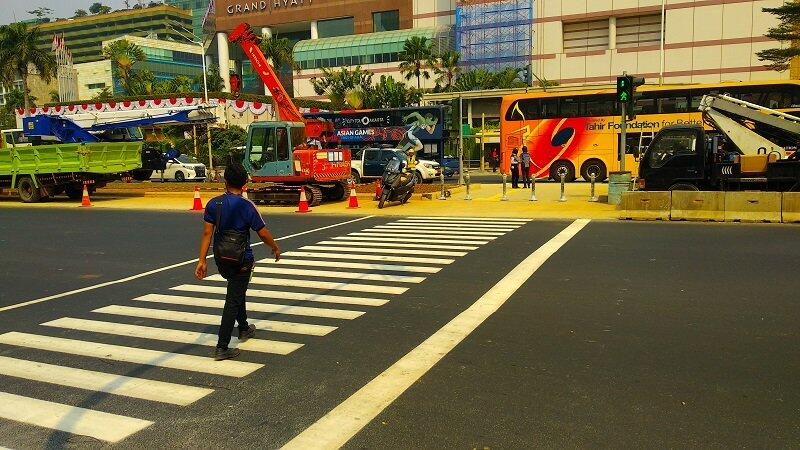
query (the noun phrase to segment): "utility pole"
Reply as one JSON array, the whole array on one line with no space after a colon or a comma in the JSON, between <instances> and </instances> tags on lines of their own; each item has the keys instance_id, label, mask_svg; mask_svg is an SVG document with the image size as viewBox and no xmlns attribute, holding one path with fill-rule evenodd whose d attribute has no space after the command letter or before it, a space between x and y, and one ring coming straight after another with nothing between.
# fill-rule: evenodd
<instances>
[{"instance_id":1,"label":"utility pole","mask_svg":"<svg viewBox=\"0 0 800 450\"><path fill-rule=\"evenodd\" d=\"M620 167L620 171L624 172L625 170L626 139L627 117L626 111L627 103L621 103L621 125L620 138L619 151Z\"/></svg>"},{"instance_id":2,"label":"utility pole","mask_svg":"<svg viewBox=\"0 0 800 450\"><path fill-rule=\"evenodd\" d=\"M463 120L462 116L463 112L463 97L459 94L459 150L458 148L459 156L459 185L464 185L464 178L463 174L464 170L464 163L463 140Z\"/></svg>"}]
</instances>

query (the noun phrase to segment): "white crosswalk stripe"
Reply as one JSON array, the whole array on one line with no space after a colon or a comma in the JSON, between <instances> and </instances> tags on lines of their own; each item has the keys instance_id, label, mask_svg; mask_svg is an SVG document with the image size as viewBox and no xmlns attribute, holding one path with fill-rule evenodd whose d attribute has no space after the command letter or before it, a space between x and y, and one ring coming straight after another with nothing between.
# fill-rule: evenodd
<instances>
[{"instance_id":1,"label":"white crosswalk stripe","mask_svg":"<svg viewBox=\"0 0 800 450\"><path fill-rule=\"evenodd\" d=\"M40 324L45 326L115 335L186 344L190 344L215 347L218 340L218 335L188 331L127 324L65 317ZM302 347L303 344L279 341L258 339L252 339L239 343L234 337L231 347L236 347L242 350L273 354L286 355Z\"/></svg>"},{"instance_id":2,"label":"white crosswalk stripe","mask_svg":"<svg viewBox=\"0 0 800 450\"><path fill-rule=\"evenodd\" d=\"M360 317L365 312L359 311L342 310L310 307L290 306L284 305L249 302L247 306L248 311L257 312L327 318L351 320ZM193 297L158 294L148 294L134 299L134 300L147 302L215 308L222 309L226 301L216 299Z\"/></svg>"},{"instance_id":3,"label":"white crosswalk stripe","mask_svg":"<svg viewBox=\"0 0 800 450\"><path fill-rule=\"evenodd\" d=\"M401 242L370 242L368 245L373 248L378 247L403 248L435 249L450 250L462 250L471 251L480 248L476 246L456 245L426 244L417 244ZM366 245L357 238L337 237L332 240L318 242L317 245Z\"/></svg>"},{"instance_id":4,"label":"white crosswalk stripe","mask_svg":"<svg viewBox=\"0 0 800 450\"><path fill-rule=\"evenodd\" d=\"M420 283L425 280L425 277L380 274L356 272L342 272L327 270L318 270L296 269L282 267L266 266L255 266L253 272L299 276L310 276L326 278L338 278L377 281L408 283ZM336 241L323 241L328 242L334 243Z\"/></svg>"},{"instance_id":5,"label":"white crosswalk stripe","mask_svg":"<svg viewBox=\"0 0 800 450\"><path fill-rule=\"evenodd\" d=\"M111 305L106 307L93 310L92 312L108 314L164 320L209 325L220 325L220 315L216 315L167 310ZM247 318L249 322L266 331L322 336L326 335L335 330L337 327L290 322L254 319Z\"/></svg>"},{"instance_id":6,"label":"white crosswalk stripe","mask_svg":"<svg viewBox=\"0 0 800 450\"><path fill-rule=\"evenodd\" d=\"M238 377L243 377L262 367L262 364L231 360L221 361L212 364L208 357L204 357L123 346L34 334L15 332L9 332L0 335L0 343L14 346L32 348L49 351L154 366L219 375Z\"/></svg>"},{"instance_id":7,"label":"white crosswalk stripe","mask_svg":"<svg viewBox=\"0 0 800 450\"><path fill-rule=\"evenodd\" d=\"M89 437L112 443L118 442L135 433L150 426L154 422L82 408L6 393L0 391L0 418Z\"/></svg>"},{"instance_id":8,"label":"white crosswalk stripe","mask_svg":"<svg viewBox=\"0 0 800 450\"><path fill-rule=\"evenodd\" d=\"M261 314L291 316L291 321L271 320L249 317L247 321L258 327L257 336L240 343L234 333L230 346L258 354L258 358L286 356L302 348L306 344L265 338L268 332L322 337L334 332L338 326L304 323L316 319L349 321L361 318L372 307L382 306L466 255L525 225L529 219L415 216L403 218L338 236L332 236L284 253L280 262L265 258L257 262L247 295L247 309L251 316ZM63 317L40 324L48 330L69 333L69 337L58 337L31 331L26 333L11 331L0 335L0 345L40 350L70 357L79 356L155 368L198 373L214 376L242 378L261 368L263 364L238 360L213 361L210 356L219 336L208 329L219 327L227 289L222 276L215 274L198 283L172 286L168 293L136 293L137 297L116 299L137 305L112 304L94 309L92 318ZM136 370L136 377L77 368L72 360L64 365L23 359L11 351L0 356L0 377L11 377L21 383L44 384L101 393L105 401L132 399L161 403L171 407L187 406L213 393L213 389L145 378L148 370ZM0 419L91 437L110 443L118 442L153 424L145 418L128 417L36 398L36 390L30 397L0 392ZM121 338L133 340L132 346L108 344L100 341ZM160 348L174 344L174 352L145 348L160 341ZM199 350L208 352L209 357L189 354Z\"/></svg>"},{"instance_id":9,"label":"white crosswalk stripe","mask_svg":"<svg viewBox=\"0 0 800 450\"><path fill-rule=\"evenodd\" d=\"M411 265L397 265L364 263L357 263L346 261L304 260L296 260L283 258L277 262L272 259L268 258L257 261L261 264L286 265L312 267L321 267L339 269L346 269L344 268L367 270L397 272L425 273L432 274L437 273L442 269L439 267L431 267ZM281 255L286 257L286 254Z\"/></svg>"},{"instance_id":10,"label":"white crosswalk stripe","mask_svg":"<svg viewBox=\"0 0 800 450\"><path fill-rule=\"evenodd\" d=\"M66 386L135 398L184 406L193 403L214 391L210 389L197 387L99 372L0 356L0 374L35 381Z\"/></svg>"},{"instance_id":11,"label":"white crosswalk stripe","mask_svg":"<svg viewBox=\"0 0 800 450\"><path fill-rule=\"evenodd\" d=\"M348 247L344 246L309 245L301 247L300 250L325 251L333 251L345 253L374 253L397 254L406 254L428 256L446 256L459 257L468 254L462 251L458 252L454 251L430 250L397 249L391 248L382 249L378 248L366 248L359 246Z\"/></svg>"},{"instance_id":12,"label":"white crosswalk stripe","mask_svg":"<svg viewBox=\"0 0 800 450\"><path fill-rule=\"evenodd\" d=\"M330 282L311 280L287 279L263 277L254 277L250 279L251 284L260 284L278 286L318 289L339 290L369 293L380 293L397 295L402 294L409 289L405 287L398 287L382 285L373 285L353 283ZM217 275L205 278L210 281L225 281L221 276Z\"/></svg>"},{"instance_id":13,"label":"white crosswalk stripe","mask_svg":"<svg viewBox=\"0 0 800 450\"><path fill-rule=\"evenodd\" d=\"M305 301L325 303L332 303L367 306L382 306L389 301L385 299L378 299L358 297L304 293L254 289L250 288L247 292L248 297L266 298L275 299ZM171 288L172 290L176 290L188 292L193 292L219 294L226 294L226 287L220 286L192 285L185 284Z\"/></svg>"}]
</instances>

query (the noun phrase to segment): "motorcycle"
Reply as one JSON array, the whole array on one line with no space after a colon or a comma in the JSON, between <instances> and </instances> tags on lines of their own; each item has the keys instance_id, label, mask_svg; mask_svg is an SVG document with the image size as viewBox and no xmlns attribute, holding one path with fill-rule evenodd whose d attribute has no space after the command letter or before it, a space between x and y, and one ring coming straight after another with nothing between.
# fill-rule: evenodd
<instances>
[{"instance_id":1,"label":"motorcycle","mask_svg":"<svg viewBox=\"0 0 800 450\"><path fill-rule=\"evenodd\" d=\"M413 195L416 177L404 170L404 166L403 162L397 159L393 159L387 165L381 180L382 189L379 201L378 208L382 209L386 201L400 201L401 204L405 204Z\"/></svg>"}]
</instances>

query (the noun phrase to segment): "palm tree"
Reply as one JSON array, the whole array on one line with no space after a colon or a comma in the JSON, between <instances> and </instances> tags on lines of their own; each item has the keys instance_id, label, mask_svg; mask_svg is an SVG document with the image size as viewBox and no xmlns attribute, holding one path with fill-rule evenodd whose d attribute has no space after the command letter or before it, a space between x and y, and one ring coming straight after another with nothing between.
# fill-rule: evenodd
<instances>
[{"instance_id":1,"label":"palm tree","mask_svg":"<svg viewBox=\"0 0 800 450\"><path fill-rule=\"evenodd\" d=\"M28 114L31 104L28 86L28 80L31 73L36 73L45 83L49 83L56 74L56 59L48 50L37 47L37 42L39 35L38 28L29 28L25 23L13 23L0 28L0 81L7 86L12 85L17 74L22 78L22 89L26 114Z\"/></svg>"},{"instance_id":2,"label":"palm tree","mask_svg":"<svg viewBox=\"0 0 800 450\"><path fill-rule=\"evenodd\" d=\"M455 83L457 77L460 71L459 63L460 61L460 53L453 51L447 51L439 56L438 60L438 64L434 66L434 72L437 76L436 82L437 86L441 86L444 91L450 91Z\"/></svg>"},{"instance_id":3,"label":"palm tree","mask_svg":"<svg viewBox=\"0 0 800 450\"><path fill-rule=\"evenodd\" d=\"M350 92L355 91L361 91L366 93L371 89L373 73L358 66L352 69L346 67L339 70L335 70L323 68L321 77L313 77L310 81L317 95L324 95L328 97L334 108L344 108L347 104L347 97ZM352 101L356 102L356 97L351 97Z\"/></svg>"},{"instance_id":4,"label":"palm tree","mask_svg":"<svg viewBox=\"0 0 800 450\"><path fill-rule=\"evenodd\" d=\"M272 67L276 70L281 67L288 66L295 70L299 70L299 65L294 59L292 42L286 38L271 37L261 40L260 49L266 58L271 61Z\"/></svg>"},{"instance_id":5,"label":"palm tree","mask_svg":"<svg viewBox=\"0 0 800 450\"><path fill-rule=\"evenodd\" d=\"M425 37L417 36L413 36L405 41L400 57L402 61L399 67L407 80L410 80L415 77L417 78L418 89L421 89L421 78L430 79L430 74L428 70L424 68L425 63L435 67L435 61L433 47L433 43Z\"/></svg>"},{"instance_id":6,"label":"palm tree","mask_svg":"<svg viewBox=\"0 0 800 450\"><path fill-rule=\"evenodd\" d=\"M135 95L131 88L134 84L134 75L133 68L137 62L142 62L146 60L146 56L143 50L139 46L123 39L115 41L103 48L103 57L111 61L115 78L119 79L121 84L127 95Z\"/></svg>"}]
</instances>

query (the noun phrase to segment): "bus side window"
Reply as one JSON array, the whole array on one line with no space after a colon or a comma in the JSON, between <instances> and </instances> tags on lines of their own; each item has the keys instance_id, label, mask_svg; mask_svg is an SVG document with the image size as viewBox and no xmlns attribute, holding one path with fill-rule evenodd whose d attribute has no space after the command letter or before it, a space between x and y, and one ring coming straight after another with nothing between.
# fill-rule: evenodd
<instances>
[{"instance_id":1,"label":"bus side window","mask_svg":"<svg viewBox=\"0 0 800 450\"><path fill-rule=\"evenodd\" d=\"M641 114L657 114L658 112L656 100L651 94L645 93L641 99L638 104L641 109Z\"/></svg>"},{"instance_id":2,"label":"bus side window","mask_svg":"<svg viewBox=\"0 0 800 450\"><path fill-rule=\"evenodd\" d=\"M564 118L573 118L579 116L579 100L574 98L562 98L560 101L560 116Z\"/></svg>"},{"instance_id":3,"label":"bus side window","mask_svg":"<svg viewBox=\"0 0 800 450\"><path fill-rule=\"evenodd\" d=\"M559 117L557 109L558 109L558 100L556 99L541 100L541 113L540 117L544 119L551 118L555 118Z\"/></svg>"}]
</instances>

